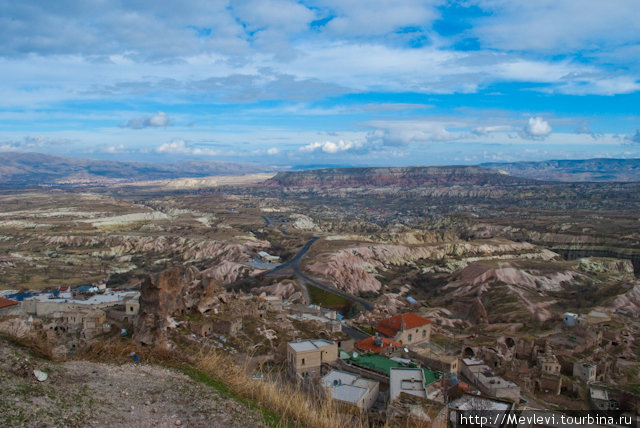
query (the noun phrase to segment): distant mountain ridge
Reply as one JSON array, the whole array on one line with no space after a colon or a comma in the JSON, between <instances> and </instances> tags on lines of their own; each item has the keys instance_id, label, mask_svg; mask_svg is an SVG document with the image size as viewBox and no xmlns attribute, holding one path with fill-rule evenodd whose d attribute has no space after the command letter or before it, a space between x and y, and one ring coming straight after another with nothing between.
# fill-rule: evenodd
<instances>
[{"instance_id":1,"label":"distant mountain ridge","mask_svg":"<svg viewBox=\"0 0 640 428\"><path fill-rule=\"evenodd\" d=\"M505 172L512 176L549 181L574 182L640 182L640 159L624 159L596 158L583 160L555 160L535 162L491 163L480 164L480 166Z\"/></svg>"},{"instance_id":2,"label":"distant mountain ridge","mask_svg":"<svg viewBox=\"0 0 640 428\"><path fill-rule=\"evenodd\" d=\"M121 183L140 181L203 177L221 175L239 175L262 172L272 172L273 168L260 165L231 163L210 161L191 161L165 164L157 163L129 162L108 161L79 158L62 157L37 153L7 152L0 152L0 185L7 186L32 186L43 185Z\"/></svg>"},{"instance_id":3,"label":"distant mountain ridge","mask_svg":"<svg viewBox=\"0 0 640 428\"><path fill-rule=\"evenodd\" d=\"M499 171L475 166L431 166L427 167L383 167L361 168L337 168L301 171L294 171L280 172L275 176L264 183L269 186L320 188L347 187L410 187L444 185L479 185L502 184L526 184L532 181L524 178L513 177Z\"/></svg>"},{"instance_id":4,"label":"distant mountain ridge","mask_svg":"<svg viewBox=\"0 0 640 428\"><path fill-rule=\"evenodd\" d=\"M476 166L359 167L347 168L298 169L281 172L264 183L269 186L329 188L334 187L403 187L437 185L455 185L530 184L535 180L566 182L640 182L640 159L603 159L555 160L536 162L487 163ZM171 180L179 178L196 178L225 175L239 175L277 171L278 168L256 164L246 164L211 161L188 161L175 163L126 162L64 157L38 153L0 152L0 186L13 187L52 185L114 184L158 180Z\"/></svg>"}]
</instances>

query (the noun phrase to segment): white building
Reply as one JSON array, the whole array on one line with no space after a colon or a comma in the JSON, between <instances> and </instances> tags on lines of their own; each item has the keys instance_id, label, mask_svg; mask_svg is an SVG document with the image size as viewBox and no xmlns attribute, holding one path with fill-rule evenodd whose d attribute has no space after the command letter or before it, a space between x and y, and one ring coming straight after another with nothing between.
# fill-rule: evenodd
<instances>
[{"instance_id":1,"label":"white building","mask_svg":"<svg viewBox=\"0 0 640 428\"><path fill-rule=\"evenodd\" d=\"M331 394L332 399L338 403L353 406L363 411L369 410L374 404L378 396L379 390L379 382L373 380L362 378L356 375L342 371L337 370L333 370L320 380L321 384L326 391Z\"/></svg>"},{"instance_id":2,"label":"white building","mask_svg":"<svg viewBox=\"0 0 640 428\"><path fill-rule=\"evenodd\" d=\"M563 322L565 326L570 326L568 327L575 326L576 322L578 318L578 315L574 313L569 312L565 312L563 315Z\"/></svg>"},{"instance_id":3,"label":"white building","mask_svg":"<svg viewBox=\"0 0 640 428\"><path fill-rule=\"evenodd\" d=\"M419 368L390 368L390 397L389 402L392 403L395 399L399 397L402 392L422 398L427 398L427 392L423 370Z\"/></svg>"}]
</instances>

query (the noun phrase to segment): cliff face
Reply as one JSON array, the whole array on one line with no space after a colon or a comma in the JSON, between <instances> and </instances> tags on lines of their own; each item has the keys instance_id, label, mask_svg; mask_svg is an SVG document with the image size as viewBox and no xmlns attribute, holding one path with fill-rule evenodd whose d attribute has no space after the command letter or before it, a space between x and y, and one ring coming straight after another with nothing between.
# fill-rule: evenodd
<instances>
[{"instance_id":1,"label":"cliff face","mask_svg":"<svg viewBox=\"0 0 640 428\"><path fill-rule=\"evenodd\" d=\"M266 186L317 188L325 189L351 187L365 188L380 187L412 187L446 185L475 185L524 184L532 182L530 180L508 176L498 171L472 166L450 166L446 167L359 168L345 168L292 172L281 172L271 179L265 182Z\"/></svg>"}]
</instances>

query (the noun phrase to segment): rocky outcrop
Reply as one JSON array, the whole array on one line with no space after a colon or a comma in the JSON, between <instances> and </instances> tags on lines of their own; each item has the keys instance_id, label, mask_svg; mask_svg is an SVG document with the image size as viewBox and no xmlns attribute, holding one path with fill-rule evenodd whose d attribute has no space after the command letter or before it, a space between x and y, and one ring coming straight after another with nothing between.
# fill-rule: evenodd
<instances>
[{"instance_id":1,"label":"rocky outcrop","mask_svg":"<svg viewBox=\"0 0 640 428\"><path fill-rule=\"evenodd\" d=\"M311 217L301 214L293 214L289 217L293 220L292 226L296 229L309 231L318 229Z\"/></svg>"},{"instance_id":2,"label":"rocky outcrop","mask_svg":"<svg viewBox=\"0 0 640 428\"><path fill-rule=\"evenodd\" d=\"M629 260L603 258L582 258L580 262L579 266L582 271L589 273L599 273L616 274L624 276L633 276L634 272L633 263Z\"/></svg>"},{"instance_id":3,"label":"rocky outcrop","mask_svg":"<svg viewBox=\"0 0 640 428\"><path fill-rule=\"evenodd\" d=\"M548 273L545 274L534 270L528 271L512 267L490 268L481 265L473 264L462 270L458 275L458 281L473 286L475 286L494 281L510 285L518 286L533 291L560 291L563 285L575 279L579 274L573 271L567 271Z\"/></svg>"},{"instance_id":4,"label":"rocky outcrop","mask_svg":"<svg viewBox=\"0 0 640 428\"><path fill-rule=\"evenodd\" d=\"M289 281L283 281L272 285L260 287L253 289L252 291L259 294L264 293L271 296L277 296L287 300L290 302L296 302L306 304L304 297L300 291L298 291L293 283Z\"/></svg>"},{"instance_id":5,"label":"rocky outcrop","mask_svg":"<svg viewBox=\"0 0 640 428\"><path fill-rule=\"evenodd\" d=\"M214 279L217 284L224 285L232 283L242 278L249 276L255 276L265 271L262 269L252 268L244 264L238 263L229 260L225 260L212 268L202 271L202 276Z\"/></svg>"},{"instance_id":6,"label":"rocky outcrop","mask_svg":"<svg viewBox=\"0 0 640 428\"><path fill-rule=\"evenodd\" d=\"M475 298L472 304L469 309L468 319L475 324L482 324L487 323L488 319L488 315L485 307L482 302L480 298Z\"/></svg>"},{"instance_id":7,"label":"rocky outcrop","mask_svg":"<svg viewBox=\"0 0 640 428\"><path fill-rule=\"evenodd\" d=\"M327 236L325 239L328 241L346 241L369 242L380 244L405 245L422 245L439 244L456 241L458 238L452 231L446 231L437 233L425 230L399 230L395 231L393 226L384 227L384 232L368 234L344 234Z\"/></svg>"},{"instance_id":8,"label":"rocky outcrop","mask_svg":"<svg viewBox=\"0 0 640 428\"><path fill-rule=\"evenodd\" d=\"M200 274L195 267L177 268L164 271L158 274L148 276L141 284L140 306L139 315L136 320L133 338L138 342L149 345L165 343L167 338L167 329L176 325L173 317L179 314L197 311L204 312L219 300L215 296L215 282L208 278L201 279Z\"/></svg>"},{"instance_id":9,"label":"rocky outcrop","mask_svg":"<svg viewBox=\"0 0 640 428\"><path fill-rule=\"evenodd\" d=\"M180 237L115 235L99 236L64 235L43 237L45 244L74 248L88 247L103 250L101 251L94 251L93 255L101 257L117 257L125 255L145 253L164 254L174 253L182 255L182 259L195 261L213 259L232 260L238 262L252 259L252 253L260 249L267 249L271 245L265 241L257 241L236 242L205 240Z\"/></svg>"}]
</instances>

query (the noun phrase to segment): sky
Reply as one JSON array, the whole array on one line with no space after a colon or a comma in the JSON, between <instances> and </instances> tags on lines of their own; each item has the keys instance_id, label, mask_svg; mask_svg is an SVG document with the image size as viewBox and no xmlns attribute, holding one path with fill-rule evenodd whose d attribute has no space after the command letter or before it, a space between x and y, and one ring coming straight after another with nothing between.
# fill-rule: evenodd
<instances>
[{"instance_id":1,"label":"sky","mask_svg":"<svg viewBox=\"0 0 640 428\"><path fill-rule=\"evenodd\" d=\"M246 0L236 1L112 0L0 1L0 151L38 152L66 156L135 161L170 162L191 159L259 163L284 166L327 165L432 165L605 157L640 158L640 8L635 0L426 0Z\"/></svg>"}]
</instances>

